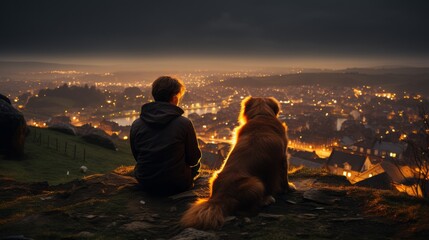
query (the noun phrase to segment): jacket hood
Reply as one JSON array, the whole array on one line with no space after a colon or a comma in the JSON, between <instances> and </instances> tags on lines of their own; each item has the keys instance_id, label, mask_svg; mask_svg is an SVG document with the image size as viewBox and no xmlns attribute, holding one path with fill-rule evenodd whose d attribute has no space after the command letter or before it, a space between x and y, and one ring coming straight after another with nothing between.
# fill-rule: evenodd
<instances>
[{"instance_id":1,"label":"jacket hood","mask_svg":"<svg viewBox=\"0 0 429 240\"><path fill-rule=\"evenodd\" d=\"M174 119L182 115L185 112L179 107L167 102L149 102L151 103L144 104L141 108L141 112L140 117L146 124L154 126L159 126L166 125Z\"/></svg>"}]
</instances>

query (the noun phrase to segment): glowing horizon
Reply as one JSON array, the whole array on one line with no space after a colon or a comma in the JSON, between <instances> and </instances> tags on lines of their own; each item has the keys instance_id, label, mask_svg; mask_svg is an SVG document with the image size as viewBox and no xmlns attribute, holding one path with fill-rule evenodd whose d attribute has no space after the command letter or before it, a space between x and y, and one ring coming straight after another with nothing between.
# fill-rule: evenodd
<instances>
[{"instance_id":1,"label":"glowing horizon","mask_svg":"<svg viewBox=\"0 0 429 240\"><path fill-rule=\"evenodd\" d=\"M36 62L61 64L84 65L109 68L115 71L137 71L141 70L146 71L193 71L197 70L220 71L243 70L277 70L294 68L299 69L312 69L339 70L349 68L404 67L429 67L429 59L425 57L400 57L396 56L388 57L362 57L332 56L328 57L318 56L292 56L288 57L276 56L196 56L179 56L175 55L170 57L163 55L157 56L155 55L146 57L121 55L117 56L105 56L89 55L73 56L47 55L43 56L31 55L11 55L0 57L0 61L23 62Z\"/></svg>"}]
</instances>

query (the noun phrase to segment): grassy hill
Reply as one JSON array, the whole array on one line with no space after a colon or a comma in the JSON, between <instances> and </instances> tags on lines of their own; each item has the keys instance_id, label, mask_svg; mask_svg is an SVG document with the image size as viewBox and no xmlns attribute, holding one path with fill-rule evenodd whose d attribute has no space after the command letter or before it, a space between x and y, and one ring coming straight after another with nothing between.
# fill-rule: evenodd
<instances>
[{"instance_id":1,"label":"grassy hill","mask_svg":"<svg viewBox=\"0 0 429 240\"><path fill-rule=\"evenodd\" d=\"M30 135L26 138L25 153L24 159L15 160L0 158L0 175L12 178L22 182L33 182L48 181L49 184L56 184L63 183L82 178L86 175L110 172L116 168L123 165L134 165L134 160L128 142L119 140L114 143L118 146L118 151L109 150L86 142L78 136L72 136L48 129L36 128L30 128ZM82 165L88 167L88 171L85 174L79 171ZM73 152L76 146L76 154ZM37 141L40 136L41 141Z\"/></svg>"}]
</instances>

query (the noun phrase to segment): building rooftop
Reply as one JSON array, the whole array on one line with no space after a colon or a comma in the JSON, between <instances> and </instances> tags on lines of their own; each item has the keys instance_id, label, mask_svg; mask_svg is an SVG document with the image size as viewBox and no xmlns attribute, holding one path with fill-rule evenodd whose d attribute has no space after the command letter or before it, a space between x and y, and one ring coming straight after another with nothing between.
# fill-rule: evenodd
<instances>
[{"instance_id":1,"label":"building rooftop","mask_svg":"<svg viewBox=\"0 0 429 240\"><path fill-rule=\"evenodd\" d=\"M327 164L329 166L336 166L344 169L344 165L347 163L351 166L351 170L355 171L360 172L365 162L366 158L366 156L358 155L336 150L334 149L328 159Z\"/></svg>"}]
</instances>

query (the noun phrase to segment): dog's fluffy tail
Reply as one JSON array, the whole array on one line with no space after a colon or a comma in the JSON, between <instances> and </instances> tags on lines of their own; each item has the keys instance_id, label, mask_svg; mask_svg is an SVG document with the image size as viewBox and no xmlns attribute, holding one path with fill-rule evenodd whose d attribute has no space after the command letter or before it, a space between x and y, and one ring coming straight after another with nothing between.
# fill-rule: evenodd
<instances>
[{"instance_id":1,"label":"dog's fluffy tail","mask_svg":"<svg viewBox=\"0 0 429 240\"><path fill-rule=\"evenodd\" d=\"M181 220L181 225L184 227L192 227L200 229L214 229L218 228L222 226L224 222L224 212L220 202L213 201L209 199L200 199L192 205L185 213Z\"/></svg>"},{"instance_id":2,"label":"dog's fluffy tail","mask_svg":"<svg viewBox=\"0 0 429 240\"><path fill-rule=\"evenodd\" d=\"M238 210L247 210L253 211L259 207L262 204L264 195L264 187L261 181L254 177L247 177L240 180L237 185L231 185L233 186L230 190L234 194L229 194L225 196L217 196L217 199L210 198L208 199L200 199L191 206L184 214L181 220L181 225L184 227L191 227L201 229L216 229L220 227L224 224L225 218L226 215L233 213Z\"/></svg>"}]
</instances>

